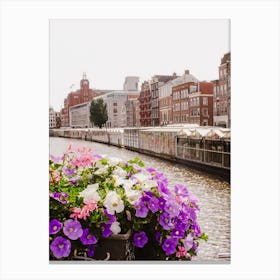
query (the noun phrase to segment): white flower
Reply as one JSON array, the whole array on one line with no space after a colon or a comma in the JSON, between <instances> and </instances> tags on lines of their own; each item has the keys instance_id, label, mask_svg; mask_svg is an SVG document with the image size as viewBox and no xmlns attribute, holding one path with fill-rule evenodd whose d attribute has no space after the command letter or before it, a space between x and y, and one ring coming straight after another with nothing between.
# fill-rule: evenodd
<instances>
[{"instance_id":1,"label":"white flower","mask_svg":"<svg viewBox=\"0 0 280 280\"><path fill-rule=\"evenodd\" d=\"M127 172L120 167L118 166L117 165L113 172L113 175L116 175L120 177L124 177L123 178L127 176Z\"/></svg>"},{"instance_id":2,"label":"white flower","mask_svg":"<svg viewBox=\"0 0 280 280\"><path fill-rule=\"evenodd\" d=\"M112 234L117 234L121 232L120 223L118 222L114 222L114 224L113 222L110 228L110 230L114 233Z\"/></svg>"},{"instance_id":3,"label":"white flower","mask_svg":"<svg viewBox=\"0 0 280 280\"><path fill-rule=\"evenodd\" d=\"M107 159L110 165L116 165L122 161L118 158L112 157L110 157L108 158Z\"/></svg>"},{"instance_id":4,"label":"white flower","mask_svg":"<svg viewBox=\"0 0 280 280\"><path fill-rule=\"evenodd\" d=\"M124 203L121 199L119 195L114 191L109 191L104 201L104 205L107 209L108 213L113 215L115 212L119 213L123 211L124 209Z\"/></svg>"},{"instance_id":5,"label":"white flower","mask_svg":"<svg viewBox=\"0 0 280 280\"><path fill-rule=\"evenodd\" d=\"M142 185L141 184L142 190L147 191L151 190L152 187L156 187L157 186L157 182L154 180L149 180L145 181Z\"/></svg>"},{"instance_id":6,"label":"white flower","mask_svg":"<svg viewBox=\"0 0 280 280\"><path fill-rule=\"evenodd\" d=\"M95 171L95 174L100 175L105 173L108 172L108 168L105 166L103 166L101 167Z\"/></svg>"},{"instance_id":7,"label":"white flower","mask_svg":"<svg viewBox=\"0 0 280 280\"><path fill-rule=\"evenodd\" d=\"M97 194L97 190L99 186L98 184L90 184L92 185L88 185L86 189L81 192L80 191L79 197L83 197L85 201L86 200L90 200L94 199L97 202L101 199L98 193Z\"/></svg>"},{"instance_id":8,"label":"white flower","mask_svg":"<svg viewBox=\"0 0 280 280\"><path fill-rule=\"evenodd\" d=\"M140 172L135 174L134 173L133 178L137 179L140 184L142 184L148 180L149 180L150 176L146 174L142 173L144 172Z\"/></svg>"},{"instance_id":9,"label":"white flower","mask_svg":"<svg viewBox=\"0 0 280 280\"><path fill-rule=\"evenodd\" d=\"M126 190L126 194L128 202L133 205L138 201L142 194L142 192L137 190Z\"/></svg>"},{"instance_id":10,"label":"white flower","mask_svg":"<svg viewBox=\"0 0 280 280\"><path fill-rule=\"evenodd\" d=\"M118 175L114 175L112 176L115 181L115 186L118 186L116 187L123 185L123 188L126 190L130 190L137 181L132 179L125 179L121 177L118 176Z\"/></svg>"}]
</instances>

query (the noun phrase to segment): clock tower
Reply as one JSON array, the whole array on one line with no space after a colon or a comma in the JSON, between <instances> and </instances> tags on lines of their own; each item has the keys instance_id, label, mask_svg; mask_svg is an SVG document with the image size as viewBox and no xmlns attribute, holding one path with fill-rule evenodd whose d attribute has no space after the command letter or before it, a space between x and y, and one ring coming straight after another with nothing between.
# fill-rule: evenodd
<instances>
[{"instance_id":1,"label":"clock tower","mask_svg":"<svg viewBox=\"0 0 280 280\"><path fill-rule=\"evenodd\" d=\"M84 71L83 76L83 77L81 81L80 82L80 87L81 91L88 91L89 89L89 82L86 76L86 74Z\"/></svg>"}]
</instances>

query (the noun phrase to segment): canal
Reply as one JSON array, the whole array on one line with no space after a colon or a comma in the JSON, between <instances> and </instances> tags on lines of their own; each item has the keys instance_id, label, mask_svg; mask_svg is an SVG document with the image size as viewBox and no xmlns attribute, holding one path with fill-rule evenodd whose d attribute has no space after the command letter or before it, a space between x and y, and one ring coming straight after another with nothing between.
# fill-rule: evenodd
<instances>
[{"instance_id":1,"label":"canal","mask_svg":"<svg viewBox=\"0 0 280 280\"><path fill-rule=\"evenodd\" d=\"M207 234L209 238L207 242L201 241L200 248L197 257L193 260L206 261L218 260L218 253L230 253L230 205L231 201L230 196L230 184L222 179L189 168L183 165L174 163L134 152L126 149L99 143L73 139L50 137L50 154L58 156L66 151L71 142L75 146L84 146L93 148L93 153L101 154L126 160L136 157L140 157L146 167L154 167L159 171L164 173L167 177L171 186L177 183L185 184L190 192L198 198L198 202L201 209L198 216L200 227Z\"/></svg>"}]
</instances>

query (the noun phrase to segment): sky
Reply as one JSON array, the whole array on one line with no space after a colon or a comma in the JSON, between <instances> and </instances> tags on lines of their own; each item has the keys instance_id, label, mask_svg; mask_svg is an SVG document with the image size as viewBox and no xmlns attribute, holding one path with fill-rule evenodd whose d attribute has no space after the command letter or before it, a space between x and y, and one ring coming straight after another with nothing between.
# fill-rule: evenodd
<instances>
[{"instance_id":1,"label":"sky","mask_svg":"<svg viewBox=\"0 0 280 280\"><path fill-rule=\"evenodd\" d=\"M79 89L83 72L85 72L90 83L90 88L97 89L110 89L115 90L123 88L125 76L139 76L140 80L139 86L144 80L148 80L154 75L172 75L175 71L177 75L182 75L187 68L198 80L213 80L218 78L218 69L222 56L230 50L230 20L225 19L122 19L56 19L50 21L50 105L58 112L63 106L63 101L71 90Z\"/></svg>"}]
</instances>

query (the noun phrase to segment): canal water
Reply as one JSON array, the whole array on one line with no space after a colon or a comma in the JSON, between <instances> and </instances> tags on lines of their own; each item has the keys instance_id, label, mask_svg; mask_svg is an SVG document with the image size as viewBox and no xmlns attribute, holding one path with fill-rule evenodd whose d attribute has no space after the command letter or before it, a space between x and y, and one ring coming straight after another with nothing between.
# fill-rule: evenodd
<instances>
[{"instance_id":1,"label":"canal water","mask_svg":"<svg viewBox=\"0 0 280 280\"><path fill-rule=\"evenodd\" d=\"M146 167L154 167L159 171L164 173L167 177L171 186L177 183L185 184L190 192L198 198L198 203L201 209L198 215L199 223L202 229L209 237L207 242L201 241L198 254L194 259L200 261L217 261L219 253L230 253L230 205L231 201L230 196L230 184L222 179L189 168L183 165L174 163L134 152L126 149L99 143L80 140L52 137L50 137L50 154L57 156L62 155L67 149L71 142L75 146L84 146L93 148L93 153L101 154L126 160L132 159L137 156L143 161Z\"/></svg>"}]
</instances>

